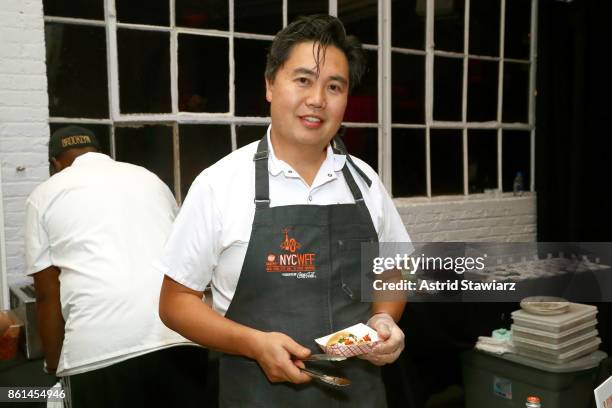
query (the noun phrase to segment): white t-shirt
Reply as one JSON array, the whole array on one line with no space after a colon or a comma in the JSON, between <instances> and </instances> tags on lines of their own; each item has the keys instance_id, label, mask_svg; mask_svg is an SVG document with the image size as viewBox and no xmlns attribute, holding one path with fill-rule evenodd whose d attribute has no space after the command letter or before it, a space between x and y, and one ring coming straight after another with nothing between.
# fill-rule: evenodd
<instances>
[{"instance_id":1,"label":"white t-shirt","mask_svg":"<svg viewBox=\"0 0 612 408\"><path fill-rule=\"evenodd\" d=\"M155 175L142 167L114 161L106 155L92 152L77 157L73 164L37 187L26 202L26 252L27 274L32 275L52 265L60 268L60 285L62 313L65 320L65 336L57 371L58 375L71 375L104 367L135 356L188 341L163 325L158 315L159 294L163 275L151 268L153 260L161 252L177 210L174 198L165 184Z\"/></svg>"},{"instance_id":2,"label":"white t-shirt","mask_svg":"<svg viewBox=\"0 0 612 408\"><path fill-rule=\"evenodd\" d=\"M204 171L194 180L175 222L160 262L157 266L159 270L176 281L194 290L201 291L211 282L214 309L224 315L233 297L245 257L254 217L255 169L253 158L258 142L254 142L235 151ZM273 207L300 204L324 205L354 203L354 199L342 173L347 156L336 154L329 145L326 159L322 164L311 186L307 185L293 168L275 156L271 142L268 127L270 205ZM363 161L353 157L354 162L373 181L370 188L349 164L350 171L362 192L380 242L409 242L410 238L392 201L374 170Z\"/></svg>"}]
</instances>

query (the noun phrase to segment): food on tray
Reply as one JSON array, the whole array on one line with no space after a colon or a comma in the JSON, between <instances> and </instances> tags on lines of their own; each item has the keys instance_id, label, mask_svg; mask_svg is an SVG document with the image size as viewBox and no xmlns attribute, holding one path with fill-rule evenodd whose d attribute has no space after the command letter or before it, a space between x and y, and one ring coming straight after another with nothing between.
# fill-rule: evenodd
<instances>
[{"instance_id":1,"label":"food on tray","mask_svg":"<svg viewBox=\"0 0 612 408\"><path fill-rule=\"evenodd\" d=\"M362 323L359 323L340 330L331 334L315 339L316 342L326 354L334 356L342 356L347 358L364 354L371 352L376 345L380 342L376 331Z\"/></svg>"},{"instance_id":2,"label":"food on tray","mask_svg":"<svg viewBox=\"0 0 612 408\"><path fill-rule=\"evenodd\" d=\"M347 346L352 345L359 345L371 342L370 334L367 334L360 338L352 333L345 331L340 332L336 333L329 338L326 345L331 346L338 344L339 345L343 345Z\"/></svg>"}]
</instances>

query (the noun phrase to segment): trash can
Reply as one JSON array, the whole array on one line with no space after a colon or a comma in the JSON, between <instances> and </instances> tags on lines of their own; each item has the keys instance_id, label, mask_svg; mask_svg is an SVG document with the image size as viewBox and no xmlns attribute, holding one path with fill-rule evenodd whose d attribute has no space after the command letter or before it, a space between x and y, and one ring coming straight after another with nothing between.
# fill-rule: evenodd
<instances>
[{"instance_id":1,"label":"trash can","mask_svg":"<svg viewBox=\"0 0 612 408\"><path fill-rule=\"evenodd\" d=\"M586 356L564 364L547 363L514 354L494 355L474 350L463 353L461 357L465 392L466 408L524 408L527 397L533 395L541 399L543 408L591 408L593 399L593 391L596 385L599 363L608 356L605 352L596 351Z\"/></svg>"}]
</instances>

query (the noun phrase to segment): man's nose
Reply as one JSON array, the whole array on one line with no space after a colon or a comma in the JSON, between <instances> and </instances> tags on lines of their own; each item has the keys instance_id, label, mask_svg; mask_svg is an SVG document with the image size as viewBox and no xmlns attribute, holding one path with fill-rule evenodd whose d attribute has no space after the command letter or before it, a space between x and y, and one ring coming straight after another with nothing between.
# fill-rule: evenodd
<instances>
[{"instance_id":1,"label":"man's nose","mask_svg":"<svg viewBox=\"0 0 612 408\"><path fill-rule=\"evenodd\" d=\"M320 86L313 86L310 90L306 102L307 106L317 109L321 109L325 107L326 103L325 95L325 91L324 87Z\"/></svg>"}]
</instances>

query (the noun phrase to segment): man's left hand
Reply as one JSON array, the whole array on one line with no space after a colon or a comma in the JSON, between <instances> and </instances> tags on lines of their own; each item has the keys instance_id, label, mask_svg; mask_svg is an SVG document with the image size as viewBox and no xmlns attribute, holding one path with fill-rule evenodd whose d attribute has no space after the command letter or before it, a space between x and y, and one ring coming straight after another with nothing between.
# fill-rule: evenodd
<instances>
[{"instance_id":1,"label":"man's left hand","mask_svg":"<svg viewBox=\"0 0 612 408\"><path fill-rule=\"evenodd\" d=\"M376 365L380 366L394 362L397 359L404 348L404 333L397 325L391 316L386 313L377 313L368 320L367 325L377 331L378 336L380 343L376 345L370 353L359 356L361 358L367 360Z\"/></svg>"}]
</instances>

